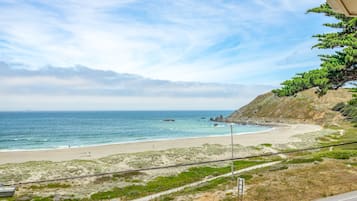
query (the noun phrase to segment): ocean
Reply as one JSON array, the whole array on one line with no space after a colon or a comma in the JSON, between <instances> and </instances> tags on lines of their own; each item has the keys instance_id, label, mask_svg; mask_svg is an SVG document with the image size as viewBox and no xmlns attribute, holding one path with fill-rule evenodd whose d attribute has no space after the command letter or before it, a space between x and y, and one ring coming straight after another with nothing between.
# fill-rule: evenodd
<instances>
[{"instance_id":1,"label":"ocean","mask_svg":"<svg viewBox=\"0 0 357 201\"><path fill-rule=\"evenodd\" d=\"M142 141L170 139L224 135L229 135L230 131L229 124L212 122L208 119L221 115L225 116L229 115L232 111L111 111L99 111L97 112L0 112L0 151L5 151L26 150L77 147L106 144ZM235 134L260 131L268 129L269 127L253 125L240 125L236 124L233 131ZM175 121L163 121L169 119Z\"/></svg>"}]
</instances>

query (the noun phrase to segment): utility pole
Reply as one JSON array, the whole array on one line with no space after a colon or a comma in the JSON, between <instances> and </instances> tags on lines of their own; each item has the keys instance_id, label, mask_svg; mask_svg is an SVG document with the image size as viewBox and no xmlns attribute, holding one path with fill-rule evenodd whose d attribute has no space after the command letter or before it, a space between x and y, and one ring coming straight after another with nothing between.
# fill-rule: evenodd
<instances>
[{"instance_id":1,"label":"utility pole","mask_svg":"<svg viewBox=\"0 0 357 201\"><path fill-rule=\"evenodd\" d=\"M232 159L231 164L232 180L234 180L234 162L233 160L234 156L233 151L234 153L233 140L233 123L230 124L231 140L231 157Z\"/></svg>"}]
</instances>

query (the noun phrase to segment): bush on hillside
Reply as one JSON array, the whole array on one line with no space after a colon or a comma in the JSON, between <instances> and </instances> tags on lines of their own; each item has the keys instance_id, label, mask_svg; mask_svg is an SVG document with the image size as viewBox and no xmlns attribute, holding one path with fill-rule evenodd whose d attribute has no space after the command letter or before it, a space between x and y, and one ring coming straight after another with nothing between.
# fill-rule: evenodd
<instances>
[{"instance_id":1,"label":"bush on hillside","mask_svg":"<svg viewBox=\"0 0 357 201\"><path fill-rule=\"evenodd\" d=\"M334 111L339 111L339 112L343 110L346 104L343 102L341 102L337 104L331 109Z\"/></svg>"}]
</instances>

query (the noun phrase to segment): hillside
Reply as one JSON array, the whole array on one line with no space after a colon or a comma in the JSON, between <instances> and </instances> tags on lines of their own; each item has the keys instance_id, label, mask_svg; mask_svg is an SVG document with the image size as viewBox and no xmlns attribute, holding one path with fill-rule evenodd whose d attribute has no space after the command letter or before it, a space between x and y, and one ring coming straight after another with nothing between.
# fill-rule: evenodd
<instances>
[{"instance_id":1,"label":"hillside","mask_svg":"<svg viewBox=\"0 0 357 201\"><path fill-rule=\"evenodd\" d=\"M310 89L298 93L294 96L284 97L278 97L271 92L258 96L250 103L231 114L227 119L228 121L239 122L270 123L268 122L297 123L315 123L323 125L330 124L342 119L342 116L337 112L332 111L331 108L340 102L348 102L352 97L352 93L346 89L330 90L326 95L319 97L315 93L315 89Z\"/></svg>"}]
</instances>

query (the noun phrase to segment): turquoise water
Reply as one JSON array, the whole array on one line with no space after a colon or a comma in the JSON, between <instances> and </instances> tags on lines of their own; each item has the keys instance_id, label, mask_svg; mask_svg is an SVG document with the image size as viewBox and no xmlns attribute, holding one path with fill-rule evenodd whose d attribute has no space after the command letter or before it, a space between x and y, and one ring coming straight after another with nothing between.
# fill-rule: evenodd
<instances>
[{"instance_id":1,"label":"turquoise water","mask_svg":"<svg viewBox=\"0 0 357 201\"><path fill-rule=\"evenodd\" d=\"M232 111L118 111L114 112L0 112L0 151L13 150L22 150L41 149L84 146L103 144L141 141L195 137L219 135L227 135L231 132L228 125L221 123L215 126L215 122L211 122L209 118L221 115L225 116L229 115ZM234 133L261 131L269 128L268 127L249 125L234 125ZM165 119L173 119L176 121L171 122L163 121Z\"/></svg>"}]
</instances>

